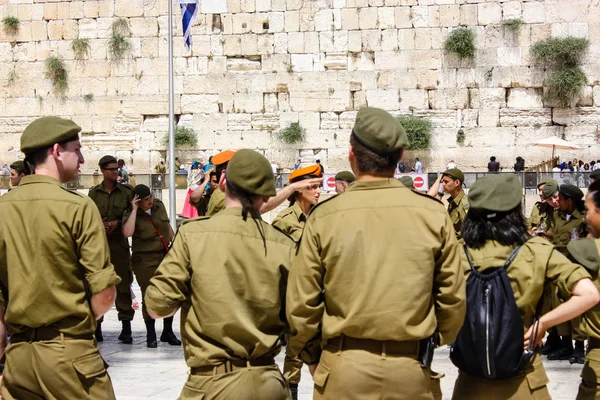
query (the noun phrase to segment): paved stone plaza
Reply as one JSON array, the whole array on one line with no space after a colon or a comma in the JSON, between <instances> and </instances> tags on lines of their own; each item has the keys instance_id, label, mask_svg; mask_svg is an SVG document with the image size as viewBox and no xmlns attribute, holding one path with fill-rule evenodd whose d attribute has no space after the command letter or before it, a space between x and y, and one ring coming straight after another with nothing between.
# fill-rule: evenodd
<instances>
[{"instance_id":1,"label":"paved stone plaza","mask_svg":"<svg viewBox=\"0 0 600 400\"><path fill-rule=\"evenodd\" d=\"M134 336L134 345L121 344L117 339L120 329L120 324L117 320L117 311L113 308L106 316L103 328L105 341L100 344L101 353L110 365L109 370L118 400L155 399L173 400L178 398L187 376L187 368L184 360L182 347L174 347L160 341L158 349L147 349L145 341L145 329L140 311L136 312L135 319L132 325ZM545 361L545 366L550 380L549 389L553 399L574 399L577 392L581 365L570 365L567 361L557 362ZM442 381L442 389L445 399L450 399L457 371L450 361L448 348L437 350L434 365L434 370L447 374ZM304 400L312 399L312 381L308 369L304 366L299 399ZM179 338L179 313L175 318L174 328ZM277 358L278 365L283 368L283 351ZM157 320L157 334L162 333L162 322ZM135 288L139 299L139 289Z\"/></svg>"}]
</instances>

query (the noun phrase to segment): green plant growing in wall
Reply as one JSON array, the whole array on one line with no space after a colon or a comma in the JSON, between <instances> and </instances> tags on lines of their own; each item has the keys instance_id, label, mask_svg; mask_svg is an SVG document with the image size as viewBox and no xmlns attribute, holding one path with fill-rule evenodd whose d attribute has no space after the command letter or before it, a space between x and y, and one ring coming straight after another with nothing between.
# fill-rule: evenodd
<instances>
[{"instance_id":1,"label":"green plant growing in wall","mask_svg":"<svg viewBox=\"0 0 600 400\"><path fill-rule=\"evenodd\" d=\"M461 145L465 145L464 144L466 137L464 130L463 131L462 126L458 131L456 137L456 142Z\"/></svg>"},{"instance_id":2,"label":"green plant growing in wall","mask_svg":"<svg viewBox=\"0 0 600 400\"><path fill-rule=\"evenodd\" d=\"M131 32L128 21L124 18L119 18L112 23L111 30L112 32L108 42L108 52L111 60L118 64L127 56L131 49L131 43L129 39Z\"/></svg>"},{"instance_id":3,"label":"green plant growing in wall","mask_svg":"<svg viewBox=\"0 0 600 400\"><path fill-rule=\"evenodd\" d=\"M85 38L79 38L72 41L71 47L74 55L74 59L78 61L84 61L90 53L90 48L89 39Z\"/></svg>"},{"instance_id":4,"label":"green plant growing in wall","mask_svg":"<svg viewBox=\"0 0 600 400\"><path fill-rule=\"evenodd\" d=\"M62 95L65 95L68 89L68 74L64 66L64 64L61 58L57 56L52 56L47 59L45 63L46 69L46 77L50 79L52 82L55 93Z\"/></svg>"},{"instance_id":5,"label":"green plant growing in wall","mask_svg":"<svg viewBox=\"0 0 600 400\"><path fill-rule=\"evenodd\" d=\"M522 19L518 18L520 19L511 19L503 21L502 25L512 32L518 32L520 29L525 23Z\"/></svg>"},{"instance_id":6,"label":"green plant growing in wall","mask_svg":"<svg viewBox=\"0 0 600 400\"><path fill-rule=\"evenodd\" d=\"M191 148L195 148L197 145L197 137L193 129L184 127L177 127L175 131L175 137L174 135L175 143L175 147L182 148L180 147ZM163 145L168 146L169 144L169 137L168 132L163 139Z\"/></svg>"},{"instance_id":7,"label":"green plant growing in wall","mask_svg":"<svg viewBox=\"0 0 600 400\"><path fill-rule=\"evenodd\" d=\"M446 52L453 53L457 55L461 59L473 59L475 54L475 35L473 31L467 28L458 28L449 33L444 44L444 48Z\"/></svg>"},{"instance_id":8,"label":"green plant growing in wall","mask_svg":"<svg viewBox=\"0 0 600 400\"><path fill-rule=\"evenodd\" d=\"M93 93L89 93L82 96L85 103L90 103L94 101L94 95Z\"/></svg>"},{"instance_id":9,"label":"green plant growing in wall","mask_svg":"<svg viewBox=\"0 0 600 400\"><path fill-rule=\"evenodd\" d=\"M420 117L410 116L400 116L396 118L404 128L408 137L408 144L407 149L410 150L429 149L431 145L431 132L432 124L428 119Z\"/></svg>"},{"instance_id":10,"label":"green plant growing in wall","mask_svg":"<svg viewBox=\"0 0 600 400\"><path fill-rule=\"evenodd\" d=\"M17 34L19 30L20 21L17 17L9 16L8 16L3 19L3 23L4 29L7 35L11 35L13 36Z\"/></svg>"},{"instance_id":11,"label":"green plant growing in wall","mask_svg":"<svg viewBox=\"0 0 600 400\"><path fill-rule=\"evenodd\" d=\"M278 139L285 143L289 144L293 144L301 142L306 139L306 130L297 122L293 122L288 126L280 130L276 135Z\"/></svg>"},{"instance_id":12,"label":"green plant growing in wall","mask_svg":"<svg viewBox=\"0 0 600 400\"><path fill-rule=\"evenodd\" d=\"M544 96L544 100L554 102L560 107L568 107L571 102L587 83L587 78L584 71L580 67L589 47L589 40L582 38L570 37L553 38L537 42L532 47L530 51L534 63L544 66L553 70L545 81L546 91Z\"/></svg>"}]
</instances>

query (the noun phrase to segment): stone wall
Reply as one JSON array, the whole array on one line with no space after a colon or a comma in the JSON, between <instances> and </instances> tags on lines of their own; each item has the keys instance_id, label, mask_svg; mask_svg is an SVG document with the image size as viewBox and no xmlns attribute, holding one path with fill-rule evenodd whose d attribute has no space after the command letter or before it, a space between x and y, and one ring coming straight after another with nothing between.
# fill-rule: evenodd
<instances>
[{"instance_id":1,"label":"stone wall","mask_svg":"<svg viewBox=\"0 0 600 400\"><path fill-rule=\"evenodd\" d=\"M430 118L434 125L432 150L415 153L424 157L430 170L441 169L452 158L466 170L481 170L493 154L505 165L512 165L516 156L523 156L529 165L550 157L551 150L525 147L531 141L556 134L585 147L581 152L560 152L565 158L600 159L598 135L600 120L600 4L591 0L506 1L462 0L202 0L193 31L192 52L185 52L181 35L180 13L176 5L175 102L178 125L192 127L198 135L199 151L179 152L188 161L193 157L204 159L220 149L247 147L260 150L286 167L299 157L307 164L319 157L329 170L347 168L348 136L358 109L365 105L381 107L395 114L411 114ZM0 0L0 17L15 16L22 21L16 37L0 30L0 151L0 160L17 159L19 134L29 121L40 115L60 115L74 118L83 128L87 171L94 168L97 159L108 152L123 158L138 172L146 171L166 154L162 141L168 125L167 1L145 0L58 1L54 0ZM590 82L570 109L553 108L542 102L544 70L530 65L529 46L542 39L567 35L589 38L591 45L584 69ZM476 33L476 58L472 61L461 61L441 49L448 32L464 24ZM113 20L127 17L132 31L130 57L119 65L109 59L106 48ZM65 60L69 74L69 88L65 98L54 94L43 63L51 55L58 55ZM307 141L293 146L281 144L273 133L297 120L307 131ZM70 42L77 38L89 38L92 50L84 63L75 62ZM502 24L503 20L521 18L525 23L515 34ZM462 146L456 143L456 135L461 126L467 138ZM93 102L83 101L85 94L93 94Z\"/></svg>"}]
</instances>

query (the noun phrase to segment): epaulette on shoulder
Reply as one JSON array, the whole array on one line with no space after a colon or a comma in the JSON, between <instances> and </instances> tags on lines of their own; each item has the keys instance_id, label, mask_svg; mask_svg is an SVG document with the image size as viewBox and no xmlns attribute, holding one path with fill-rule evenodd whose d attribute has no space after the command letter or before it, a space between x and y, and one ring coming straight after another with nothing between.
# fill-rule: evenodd
<instances>
[{"instance_id":1,"label":"epaulette on shoulder","mask_svg":"<svg viewBox=\"0 0 600 400\"><path fill-rule=\"evenodd\" d=\"M131 185L124 183L119 184L123 187L128 189L129 191L133 191L134 188Z\"/></svg>"},{"instance_id":2,"label":"epaulette on shoulder","mask_svg":"<svg viewBox=\"0 0 600 400\"><path fill-rule=\"evenodd\" d=\"M210 217L208 216L200 216L198 217L187 219L181 222L181 226L194 222L206 220L210 219Z\"/></svg>"},{"instance_id":3,"label":"epaulette on shoulder","mask_svg":"<svg viewBox=\"0 0 600 400\"><path fill-rule=\"evenodd\" d=\"M71 190L66 188L62 186L61 187L62 189L67 192L75 195L81 198L88 197L80 193L76 190Z\"/></svg>"},{"instance_id":4,"label":"epaulette on shoulder","mask_svg":"<svg viewBox=\"0 0 600 400\"><path fill-rule=\"evenodd\" d=\"M425 193L412 189L411 190L412 192L422 197L427 198L436 202L443 205L443 202L440 200Z\"/></svg>"}]
</instances>

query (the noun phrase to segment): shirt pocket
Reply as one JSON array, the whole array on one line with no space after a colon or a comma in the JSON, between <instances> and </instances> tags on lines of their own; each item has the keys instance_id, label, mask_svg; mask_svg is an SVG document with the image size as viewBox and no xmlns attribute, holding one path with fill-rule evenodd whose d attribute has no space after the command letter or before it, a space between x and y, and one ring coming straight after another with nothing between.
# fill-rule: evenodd
<instances>
[{"instance_id":1,"label":"shirt pocket","mask_svg":"<svg viewBox=\"0 0 600 400\"><path fill-rule=\"evenodd\" d=\"M313 381L315 385L319 387L324 388L327 382L330 372L330 368L321 360L318 365L313 376Z\"/></svg>"}]
</instances>

